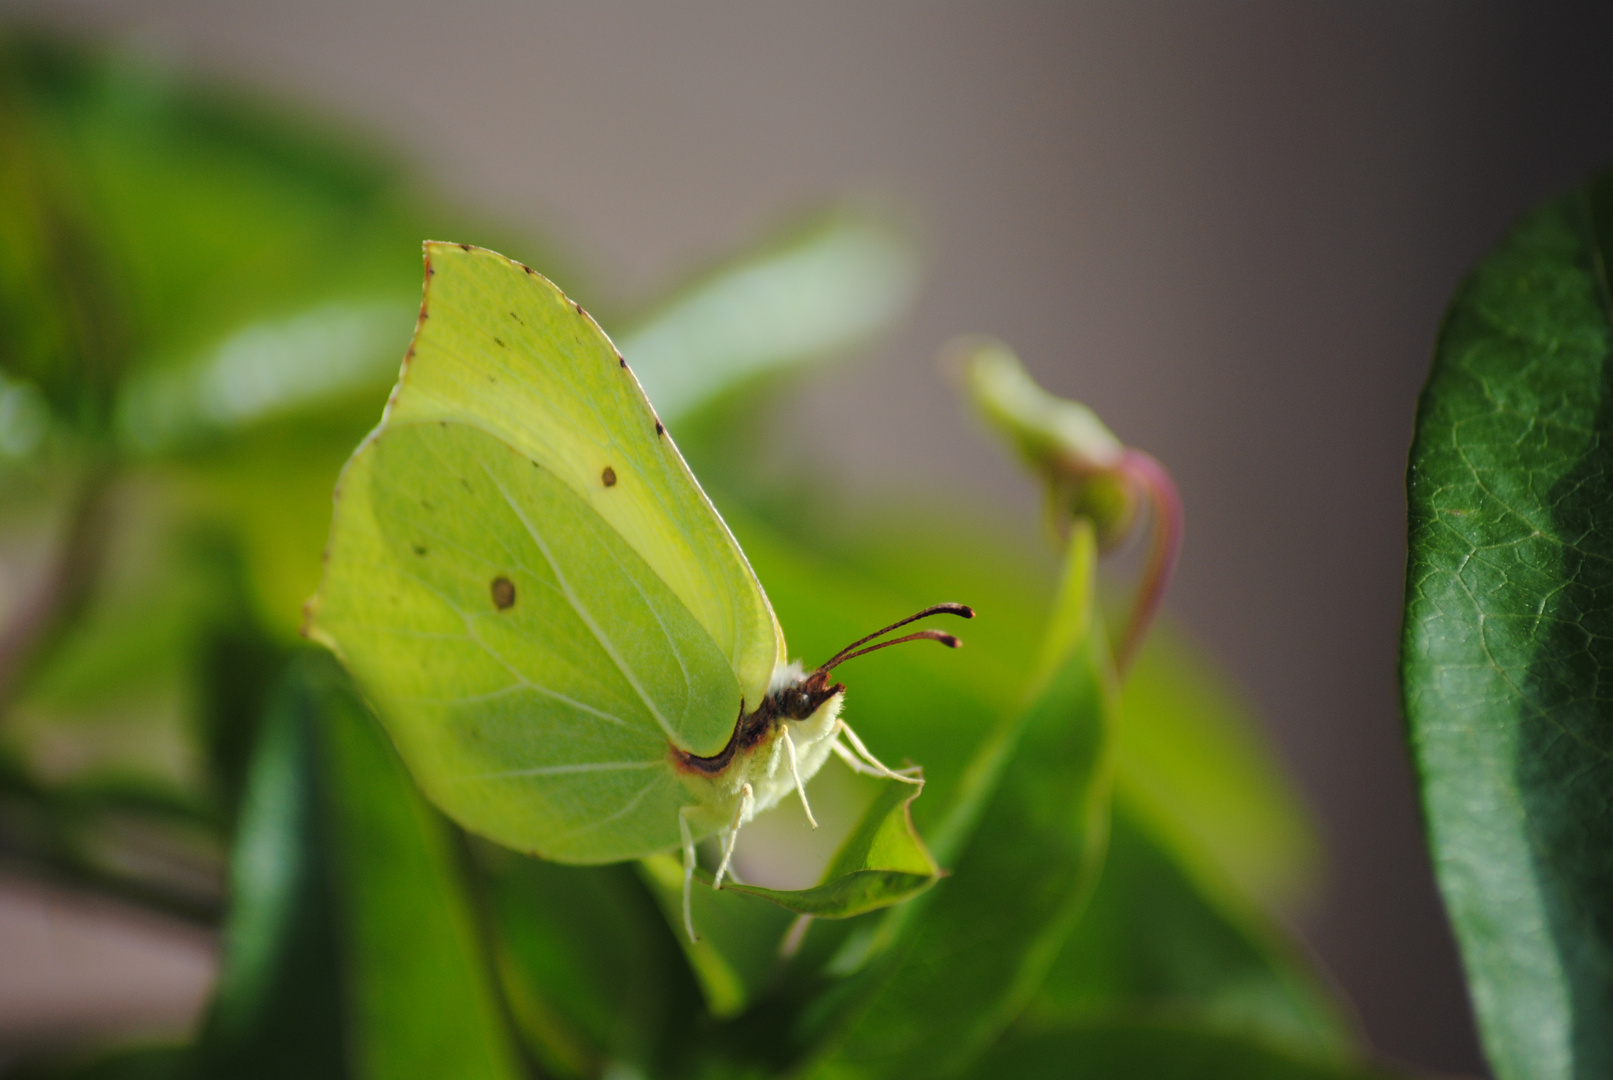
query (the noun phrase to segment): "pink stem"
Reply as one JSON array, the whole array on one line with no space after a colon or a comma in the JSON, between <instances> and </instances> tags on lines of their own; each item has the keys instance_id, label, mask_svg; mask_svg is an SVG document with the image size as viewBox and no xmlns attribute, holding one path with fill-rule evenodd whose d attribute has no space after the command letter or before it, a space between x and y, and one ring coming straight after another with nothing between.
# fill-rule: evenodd
<instances>
[{"instance_id":1,"label":"pink stem","mask_svg":"<svg viewBox=\"0 0 1613 1080\"><path fill-rule=\"evenodd\" d=\"M1158 611L1172 574L1181 544L1183 525L1183 510L1177 489L1167 470L1152 456L1142 451L1129 448L1124 451L1116 471L1138 485L1146 494L1150 502L1152 542L1147 562L1139 582L1131 613L1116 656L1117 667L1123 674L1134 660Z\"/></svg>"}]
</instances>

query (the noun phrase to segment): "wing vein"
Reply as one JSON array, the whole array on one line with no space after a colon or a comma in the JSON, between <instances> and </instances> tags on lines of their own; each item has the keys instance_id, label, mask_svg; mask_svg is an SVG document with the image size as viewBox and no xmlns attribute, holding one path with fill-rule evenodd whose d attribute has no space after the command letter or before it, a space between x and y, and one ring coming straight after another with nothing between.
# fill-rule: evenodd
<instances>
[{"instance_id":1,"label":"wing vein","mask_svg":"<svg viewBox=\"0 0 1613 1080\"><path fill-rule=\"evenodd\" d=\"M567 578L553 557L548 546L505 488L484 464L480 468L497 489L545 559L567 602L649 711L668 738L675 743L673 728L644 690L637 677L617 651L614 644L598 625L573 591Z\"/></svg>"}]
</instances>

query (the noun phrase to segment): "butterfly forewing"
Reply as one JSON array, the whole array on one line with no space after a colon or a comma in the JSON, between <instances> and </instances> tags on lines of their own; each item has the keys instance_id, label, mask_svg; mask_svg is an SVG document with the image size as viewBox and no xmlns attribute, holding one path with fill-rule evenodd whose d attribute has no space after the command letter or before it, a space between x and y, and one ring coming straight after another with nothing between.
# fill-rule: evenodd
<instances>
[{"instance_id":1,"label":"butterfly forewing","mask_svg":"<svg viewBox=\"0 0 1613 1080\"><path fill-rule=\"evenodd\" d=\"M634 378L598 325L547 280L496 253L435 242L427 245L427 293L411 354L389 412L389 422L448 418L485 429L524 453L572 489L632 548L683 603L725 656L750 707L758 703L783 652L782 635L764 594L739 548L657 420ZM704 755L720 750L733 728L733 716L707 718L686 732L683 748Z\"/></svg>"}]
</instances>

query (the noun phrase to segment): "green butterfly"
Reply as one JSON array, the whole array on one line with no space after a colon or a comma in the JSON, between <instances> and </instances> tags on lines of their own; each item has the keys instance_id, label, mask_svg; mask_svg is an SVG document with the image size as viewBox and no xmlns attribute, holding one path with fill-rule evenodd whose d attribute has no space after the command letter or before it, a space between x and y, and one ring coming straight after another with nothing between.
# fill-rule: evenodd
<instances>
[{"instance_id":1,"label":"green butterfly","mask_svg":"<svg viewBox=\"0 0 1613 1080\"><path fill-rule=\"evenodd\" d=\"M974 614L961 604L938 604L858 641L810 672L786 660L784 636L765 594L740 548L689 470L622 357L586 312L533 270L486 249L436 242L425 245L426 285L414 339L380 425L356 451L339 480L324 579L306 614L306 633L338 654L364 688L420 787L463 827L513 848L571 864L610 863L683 848L685 927L698 838L720 834L723 854L713 882L721 886L740 827L794 789L812 819L803 786L834 753L857 771L920 785L917 769L887 769L839 717L844 687L830 680L834 667L879 647L920 638L957 646L953 636L929 629L869 645L888 632L933 613Z\"/></svg>"}]
</instances>

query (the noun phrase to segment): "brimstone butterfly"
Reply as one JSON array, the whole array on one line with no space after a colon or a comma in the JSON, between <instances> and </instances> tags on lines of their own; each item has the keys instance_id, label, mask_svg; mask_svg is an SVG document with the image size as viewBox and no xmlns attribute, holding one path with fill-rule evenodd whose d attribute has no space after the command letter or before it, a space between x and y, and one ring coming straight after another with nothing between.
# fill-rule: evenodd
<instances>
[{"instance_id":1,"label":"brimstone butterfly","mask_svg":"<svg viewBox=\"0 0 1613 1080\"><path fill-rule=\"evenodd\" d=\"M795 789L806 806L804 784L833 752L860 771L917 783L912 770L890 771L839 718L844 687L830 680L831 668L866 651L918 637L956 645L953 637L930 629L870 646L868 642L915 619L939 612L973 616L963 605L939 604L855 643L811 673L786 661L783 630L742 551L690 472L622 357L585 311L527 266L470 245L427 243L425 291L414 339L381 423L356 451L339 480L324 579L307 612L307 633L336 652L361 684L423 791L459 824L504 845L561 862L597 865L683 849L686 923L697 839L719 833L724 853L714 881L721 884L739 827Z\"/></svg>"}]
</instances>

